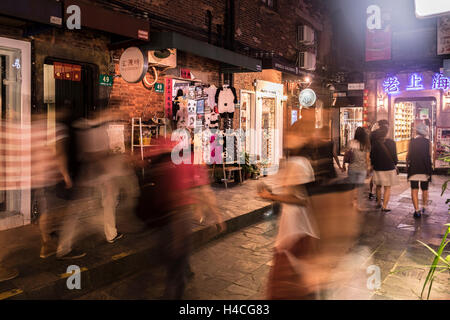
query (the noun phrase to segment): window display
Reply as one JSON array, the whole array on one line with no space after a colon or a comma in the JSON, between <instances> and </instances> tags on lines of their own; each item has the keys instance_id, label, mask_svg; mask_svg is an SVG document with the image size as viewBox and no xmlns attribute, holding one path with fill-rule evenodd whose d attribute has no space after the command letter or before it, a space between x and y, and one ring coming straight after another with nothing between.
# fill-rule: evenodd
<instances>
[{"instance_id":1,"label":"window display","mask_svg":"<svg viewBox=\"0 0 450 320\"><path fill-rule=\"evenodd\" d=\"M402 102L395 105L394 120L395 118L394 125L394 141L403 141L411 139L411 134L412 124L414 117L414 112L413 103L409 102Z\"/></svg>"},{"instance_id":2,"label":"window display","mask_svg":"<svg viewBox=\"0 0 450 320\"><path fill-rule=\"evenodd\" d=\"M363 126L363 109L360 107L350 107L346 108L340 108L340 148L341 152L346 148L348 144L354 137L357 128Z\"/></svg>"}]
</instances>

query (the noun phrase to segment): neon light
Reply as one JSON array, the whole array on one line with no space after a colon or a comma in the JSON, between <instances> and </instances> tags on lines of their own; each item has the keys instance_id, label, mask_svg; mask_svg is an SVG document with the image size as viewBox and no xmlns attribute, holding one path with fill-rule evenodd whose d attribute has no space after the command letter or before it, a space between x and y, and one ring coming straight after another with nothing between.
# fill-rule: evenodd
<instances>
[{"instance_id":1,"label":"neon light","mask_svg":"<svg viewBox=\"0 0 450 320\"><path fill-rule=\"evenodd\" d=\"M433 76L433 81L432 88L435 89L441 89L445 91L449 90L450 88L450 79L446 77L442 74L435 74L434 78Z\"/></svg>"},{"instance_id":2,"label":"neon light","mask_svg":"<svg viewBox=\"0 0 450 320\"><path fill-rule=\"evenodd\" d=\"M399 87L400 83L397 77L395 76L393 77L389 77L384 81L383 86L386 93L391 94L399 93L400 91Z\"/></svg>"},{"instance_id":3,"label":"neon light","mask_svg":"<svg viewBox=\"0 0 450 320\"><path fill-rule=\"evenodd\" d=\"M423 90L424 88L423 83L422 85L423 77L420 75L415 73L410 75L410 84L407 88L406 86L406 90L410 91L411 90Z\"/></svg>"}]
</instances>

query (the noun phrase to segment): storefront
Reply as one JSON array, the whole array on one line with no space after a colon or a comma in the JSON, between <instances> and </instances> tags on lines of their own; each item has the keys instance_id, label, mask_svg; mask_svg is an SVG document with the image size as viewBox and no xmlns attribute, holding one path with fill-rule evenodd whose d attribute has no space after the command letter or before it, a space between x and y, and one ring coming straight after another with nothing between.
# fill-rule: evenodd
<instances>
[{"instance_id":1,"label":"storefront","mask_svg":"<svg viewBox=\"0 0 450 320\"><path fill-rule=\"evenodd\" d=\"M31 44L27 42L0 37L0 99L1 119L6 125L2 127L1 135L2 139L1 148L1 169L0 208L0 230L8 229L29 223L31 214L30 178L30 162L23 159L11 162L10 148L14 148L17 152L26 154L26 148L29 148L29 143L18 137L19 145L9 143L9 136L15 133L9 130L9 124L25 128L30 125L31 91ZM13 167L15 172L10 172Z\"/></svg>"},{"instance_id":2,"label":"storefront","mask_svg":"<svg viewBox=\"0 0 450 320\"><path fill-rule=\"evenodd\" d=\"M377 120L384 119L388 120L390 125L390 135L396 143L399 161L405 164L409 142L415 135L415 126L420 123L427 125L429 129L429 133L428 137L432 143L433 162L434 168L441 168L445 166L445 163L438 160L445 148L445 142L448 137L447 133L450 128L450 108L447 107L448 101L448 91L450 88L450 80L442 74L434 72L427 71L418 73L402 73L385 77L377 80L378 85L377 96Z\"/></svg>"},{"instance_id":3,"label":"storefront","mask_svg":"<svg viewBox=\"0 0 450 320\"><path fill-rule=\"evenodd\" d=\"M265 69L261 73L249 74L237 74L235 78L235 86L239 89L240 113L240 117L239 126L245 136L245 150L252 162L258 163L261 169L261 174L268 175L278 172L280 160L283 156L283 132L286 113L285 111L287 98L284 93L284 86L282 83L282 72L271 69Z\"/></svg>"},{"instance_id":4,"label":"storefront","mask_svg":"<svg viewBox=\"0 0 450 320\"><path fill-rule=\"evenodd\" d=\"M348 146L349 142L353 139L357 128L364 126L364 113L362 91L360 96L352 96L350 91L335 92L334 94L336 114L335 125L338 129L332 130L338 135L334 140L338 143L337 148L338 153L343 154Z\"/></svg>"}]
</instances>

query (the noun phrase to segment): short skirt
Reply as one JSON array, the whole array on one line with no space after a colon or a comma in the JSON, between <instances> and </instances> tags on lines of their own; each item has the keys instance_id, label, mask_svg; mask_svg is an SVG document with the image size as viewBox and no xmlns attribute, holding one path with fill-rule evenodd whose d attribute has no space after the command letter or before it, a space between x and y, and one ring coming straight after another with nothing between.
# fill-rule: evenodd
<instances>
[{"instance_id":1,"label":"short skirt","mask_svg":"<svg viewBox=\"0 0 450 320\"><path fill-rule=\"evenodd\" d=\"M373 179L375 185L380 186L392 186L396 184L397 182L397 173L395 169L394 170L384 171L374 171L374 174Z\"/></svg>"}]
</instances>

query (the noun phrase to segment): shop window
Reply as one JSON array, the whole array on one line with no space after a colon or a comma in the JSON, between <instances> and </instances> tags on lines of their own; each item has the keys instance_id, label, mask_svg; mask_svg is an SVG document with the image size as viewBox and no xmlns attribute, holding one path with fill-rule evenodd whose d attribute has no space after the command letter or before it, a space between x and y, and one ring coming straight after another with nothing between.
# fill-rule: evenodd
<instances>
[{"instance_id":1,"label":"shop window","mask_svg":"<svg viewBox=\"0 0 450 320\"><path fill-rule=\"evenodd\" d=\"M271 9L275 11L277 11L277 0L261 0L261 1L266 7Z\"/></svg>"}]
</instances>

